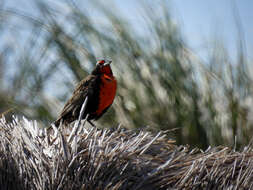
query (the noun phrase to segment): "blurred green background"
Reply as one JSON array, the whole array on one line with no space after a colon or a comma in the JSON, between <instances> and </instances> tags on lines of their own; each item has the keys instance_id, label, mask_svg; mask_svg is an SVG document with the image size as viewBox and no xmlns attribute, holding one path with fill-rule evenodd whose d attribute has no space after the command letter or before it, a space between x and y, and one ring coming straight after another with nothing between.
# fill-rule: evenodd
<instances>
[{"instance_id":1,"label":"blurred green background","mask_svg":"<svg viewBox=\"0 0 253 190\"><path fill-rule=\"evenodd\" d=\"M113 71L118 80L118 87L117 96L111 109L96 124L101 127L114 127L120 124L127 128L146 128L150 130L165 130L177 128L173 133L178 144L188 144L202 148L206 148L210 145L223 145L240 147L249 143L253 130L252 107L252 83L250 58L251 52L247 52L247 42L237 6L234 1L229 1L231 13L230 21L235 25L232 37L227 44L220 34L220 30L214 27L211 31L210 40L203 40L203 46L192 49L197 33L191 35L188 28L187 41L184 32L188 25L179 24L172 12L174 4L170 1L141 1L130 4L117 1L77 1L66 0L56 1L28 0L23 4L14 0L0 2L0 112L9 118L13 114L24 115L29 118L38 120L42 125L46 126L56 118L64 104L71 94L76 84L92 70L97 58L110 58L113 62ZM133 7L137 8L138 14L131 12ZM199 20L206 25L211 25L211 23ZM194 4L189 6L202 9ZM196 27L191 32L198 31ZM180 3L176 5L181 7Z\"/></svg>"}]
</instances>

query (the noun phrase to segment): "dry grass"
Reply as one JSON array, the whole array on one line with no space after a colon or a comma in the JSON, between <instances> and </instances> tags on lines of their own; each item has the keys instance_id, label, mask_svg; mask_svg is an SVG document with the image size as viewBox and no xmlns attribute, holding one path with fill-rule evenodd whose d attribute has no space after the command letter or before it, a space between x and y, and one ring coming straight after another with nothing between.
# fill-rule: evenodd
<instances>
[{"instance_id":1,"label":"dry grass","mask_svg":"<svg viewBox=\"0 0 253 190\"><path fill-rule=\"evenodd\" d=\"M29 121L25 118L21 119L14 118L13 123L7 123L3 117L0 121L0 189L119 189L235 189L251 189L253 184L253 152L251 146L245 147L242 152L237 152L225 147L210 148L203 152L197 149L190 150L187 146L177 146L162 132L155 134L143 131L126 130L121 128L113 129L107 129L87 128L88 124L84 127L82 122L80 130L72 138L68 135L70 132L67 128L59 130L55 129L52 131L54 134L47 135L44 130L38 128L36 121Z\"/></svg>"},{"instance_id":2,"label":"dry grass","mask_svg":"<svg viewBox=\"0 0 253 190\"><path fill-rule=\"evenodd\" d=\"M64 0L55 2L41 0L27 0L33 9L24 9L18 6L0 6L0 114L13 107L15 112L5 114L6 118L12 114L24 116L43 122L54 121L73 91L74 86L92 70L97 59L108 58L113 61L112 68L118 82L117 95L113 104L104 117L98 121L103 126L113 126L116 122L127 128L136 128L148 125L157 131L176 128L180 128L174 136L178 144L188 144L206 149L210 145L215 146L220 145L233 146L235 135L237 140L237 147L241 148L249 143L253 129L253 113L252 62L247 54L244 37L236 34L234 40L228 43L220 35L203 41L201 47L192 50L184 35L185 31L181 27L173 12L173 3L169 1L158 0L147 3L136 3L139 15L133 20L121 11L121 7L112 6L113 2L109 3L103 3L99 1L82 1ZM243 30L237 20L235 24L239 35ZM230 53L230 45L237 48ZM220 33L214 30L213 36Z\"/></svg>"}]
</instances>

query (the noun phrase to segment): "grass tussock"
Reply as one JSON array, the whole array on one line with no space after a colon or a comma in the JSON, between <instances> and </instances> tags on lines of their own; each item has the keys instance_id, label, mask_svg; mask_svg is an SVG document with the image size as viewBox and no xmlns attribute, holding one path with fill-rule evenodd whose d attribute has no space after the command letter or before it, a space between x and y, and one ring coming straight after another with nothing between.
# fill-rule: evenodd
<instances>
[{"instance_id":1,"label":"grass tussock","mask_svg":"<svg viewBox=\"0 0 253 190\"><path fill-rule=\"evenodd\" d=\"M246 43L239 20L235 20L238 30L238 35L235 34L234 43L237 48L236 52L230 52L226 39L219 35L204 42L199 51L192 48L185 38L184 32L173 14L173 4L163 1L144 3L136 3L136 17L133 23L129 16L133 13L125 15L116 4L97 1L75 1L66 0L54 2L41 0L27 0L33 8L32 12L26 8L22 11L16 7L5 5L0 6L0 114L12 109L12 113L6 114L6 119L10 119L12 114L25 116L43 123L55 120L67 100L70 96L76 84L90 73L97 59L108 58L113 61L112 68L118 82L117 95L113 104L104 117L98 121L101 127L112 126L118 123L127 128L149 127L157 131L179 128L175 136L177 144L188 144L204 149L210 145L215 146L220 145L233 146L236 137L237 149L249 144L253 131L253 113L252 64L246 50Z\"/></svg>"},{"instance_id":2,"label":"grass tussock","mask_svg":"<svg viewBox=\"0 0 253 190\"><path fill-rule=\"evenodd\" d=\"M253 153L251 145L246 147L240 152L235 151L227 147L222 147L208 148L205 152L198 149L191 150L188 146L177 146L162 132L155 134L149 132L132 130L127 130L119 127L115 129L107 129L89 128L83 123L78 127L54 129L48 135L44 129L38 128L36 121L30 121L24 118L22 119L15 118L11 123L7 123L3 117L0 121L0 183L1 189L50 189L157 189L251 189L253 184L253 161L252 159Z\"/></svg>"}]
</instances>

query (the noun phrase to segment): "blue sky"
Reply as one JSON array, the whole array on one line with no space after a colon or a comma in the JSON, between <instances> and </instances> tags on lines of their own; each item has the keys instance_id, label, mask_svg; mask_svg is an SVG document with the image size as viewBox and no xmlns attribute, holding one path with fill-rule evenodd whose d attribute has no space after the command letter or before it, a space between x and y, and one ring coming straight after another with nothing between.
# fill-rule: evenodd
<instances>
[{"instance_id":1,"label":"blue sky","mask_svg":"<svg viewBox=\"0 0 253 190\"><path fill-rule=\"evenodd\" d=\"M240 19L244 34L248 56L251 60L253 57L253 23L251 20L253 17L253 1L251 0L178 0L167 0L170 6L174 20L180 27L183 34L191 48L192 48L198 53L206 49L214 39L215 37L224 40L224 43L232 54L236 52L238 33L234 15L233 3L236 5L237 13L239 13ZM114 2L120 7L120 11L132 21L138 23L140 15L140 4L135 0L129 0L124 2L119 0L115 1L112 0L108 2ZM160 1L151 1L159 3Z\"/></svg>"},{"instance_id":2,"label":"blue sky","mask_svg":"<svg viewBox=\"0 0 253 190\"><path fill-rule=\"evenodd\" d=\"M181 0L173 0L174 9L175 15L182 23L182 29L184 33L189 41L191 45L198 49L203 47L205 43L212 38L214 34L215 34L222 38L231 50L232 51L237 42L238 32L237 25L236 27L232 1L233 0L211 0L207 1L199 0L189 0L185 1ZM253 0L234 0L239 14L242 26L244 33L248 54L252 59L253 43L253 24L251 20L253 17Z\"/></svg>"},{"instance_id":3,"label":"blue sky","mask_svg":"<svg viewBox=\"0 0 253 190\"><path fill-rule=\"evenodd\" d=\"M233 12L232 2L234 1L237 6L241 21L245 37L247 52L250 59L253 59L253 25L251 19L253 16L253 0L204 0L163 0L169 3L172 11L173 18L180 27L183 34L189 45L197 52L203 51L208 47L210 42L214 39L215 36L223 39L230 51L230 53L236 53L236 46L238 35ZM115 0L107 0L105 4L116 5L115 11L120 13L138 27L138 23L142 21L141 8L141 4L147 2L152 2L154 6L155 6L162 2L161 0L145 1L127 0L129 1ZM31 4L32 0L6 0L6 6L20 10L36 16L35 10ZM84 8L92 13L94 9L88 5L89 0L72 0L78 4L82 3ZM61 0L55 0L54 2L65 2Z\"/></svg>"}]
</instances>

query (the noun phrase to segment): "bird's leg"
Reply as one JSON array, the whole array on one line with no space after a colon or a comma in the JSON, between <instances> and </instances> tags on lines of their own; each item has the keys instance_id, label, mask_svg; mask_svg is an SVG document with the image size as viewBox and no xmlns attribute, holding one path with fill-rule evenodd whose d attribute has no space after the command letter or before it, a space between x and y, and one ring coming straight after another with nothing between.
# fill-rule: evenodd
<instances>
[{"instance_id":1,"label":"bird's leg","mask_svg":"<svg viewBox=\"0 0 253 190\"><path fill-rule=\"evenodd\" d=\"M94 127L96 127L95 123L94 125L90 120L86 120Z\"/></svg>"}]
</instances>

